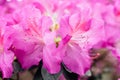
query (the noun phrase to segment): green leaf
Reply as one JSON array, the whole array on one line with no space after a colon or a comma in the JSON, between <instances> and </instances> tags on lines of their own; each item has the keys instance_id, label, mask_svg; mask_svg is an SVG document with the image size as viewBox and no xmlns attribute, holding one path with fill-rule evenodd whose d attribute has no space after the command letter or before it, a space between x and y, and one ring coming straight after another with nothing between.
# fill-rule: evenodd
<instances>
[{"instance_id":1,"label":"green leaf","mask_svg":"<svg viewBox=\"0 0 120 80\"><path fill-rule=\"evenodd\" d=\"M40 61L38 69L36 72L34 77L33 80L43 80L43 78L41 72L42 65L42 61Z\"/></svg>"},{"instance_id":2,"label":"green leaf","mask_svg":"<svg viewBox=\"0 0 120 80\"><path fill-rule=\"evenodd\" d=\"M42 75L44 80L58 80L59 75L60 77L61 72L60 72L56 74L51 74L47 72L48 71L43 68L42 69Z\"/></svg>"},{"instance_id":3,"label":"green leaf","mask_svg":"<svg viewBox=\"0 0 120 80\"><path fill-rule=\"evenodd\" d=\"M65 65L62 64L62 72L64 76L66 79L67 80L78 80L78 74L71 72L66 69Z\"/></svg>"}]
</instances>

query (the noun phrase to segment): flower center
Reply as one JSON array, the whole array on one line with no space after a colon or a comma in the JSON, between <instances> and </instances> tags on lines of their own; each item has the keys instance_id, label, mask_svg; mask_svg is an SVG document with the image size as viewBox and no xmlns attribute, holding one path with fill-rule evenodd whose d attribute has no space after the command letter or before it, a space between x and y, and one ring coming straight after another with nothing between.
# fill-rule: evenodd
<instances>
[{"instance_id":1,"label":"flower center","mask_svg":"<svg viewBox=\"0 0 120 80\"><path fill-rule=\"evenodd\" d=\"M56 37L54 40L54 41L56 44L56 49L59 45L59 42L62 40L61 37Z\"/></svg>"},{"instance_id":2,"label":"flower center","mask_svg":"<svg viewBox=\"0 0 120 80\"><path fill-rule=\"evenodd\" d=\"M53 24L55 25L51 27L50 30L51 31L55 31L59 29L59 25L57 24Z\"/></svg>"}]
</instances>

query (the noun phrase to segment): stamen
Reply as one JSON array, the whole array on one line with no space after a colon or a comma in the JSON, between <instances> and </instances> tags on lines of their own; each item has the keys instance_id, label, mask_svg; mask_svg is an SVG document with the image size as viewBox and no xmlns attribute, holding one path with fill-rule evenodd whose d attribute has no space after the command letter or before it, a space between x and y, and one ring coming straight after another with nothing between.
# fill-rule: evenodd
<instances>
[{"instance_id":1,"label":"stamen","mask_svg":"<svg viewBox=\"0 0 120 80\"><path fill-rule=\"evenodd\" d=\"M61 41L61 37L57 37L56 39L55 37L55 42L60 42Z\"/></svg>"},{"instance_id":2,"label":"stamen","mask_svg":"<svg viewBox=\"0 0 120 80\"><path fill-rule=\"evenodd\" d=\"M54 40L54 41L56 44L56 49L59 45L59 42L62 40L61 37L56 37Z\"/></svg>"},{"instance_id":3,"label":"stamen","mask_svg":"<svg viewBox=\"0 0 120 80\"><path fill-rule=\"evenodd\" d=\"M56 24L50 28L50 31L55 31L59 29L59 25L57 24Z\"/></svg>"},{"instance_id":4,"label":"stamen","mask_svg":"<svg viewBox=\"0 0 120 80\"><path fill-rule=\"evenodd\" d=\"M57 30L59 29L59 25L57 24L56 23L54 29Z\"/></svg>"}]
</instances>

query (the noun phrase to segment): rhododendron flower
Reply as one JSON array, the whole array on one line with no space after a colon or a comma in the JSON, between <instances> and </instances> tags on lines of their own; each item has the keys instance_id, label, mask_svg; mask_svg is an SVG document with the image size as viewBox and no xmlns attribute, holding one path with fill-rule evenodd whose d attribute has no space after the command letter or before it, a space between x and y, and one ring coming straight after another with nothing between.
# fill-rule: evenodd
<instances>
[{"instance_id":1,"label":"rhododendron flower","mask_svg":"<svg viewBox=\"0 0 120 80\"><path fill-rule=\"evenodd\" d=\"M103 4L99 5L99 10L101 11L100 14L102 17L105 24L104 26L104 30L105 34L104 32L105 38L105 43L102 43L105 45L102 47L106 47L109 46L110 48L110 46L115 48L115 45L119 43L120 38L119 31L120 33L120 28L119 23L117 19L118 15L117 17L114 11L114 9L115 9L113 5L101 5ZM106 7L107 9L107 10L103 8ZM100 44L101 43L97 44L100 45Z\"/></svg>"},{"instance_id":2,"label":"rhododendron flower","mask_svg":"<svg viewBox=\"0 0 120 80\"><path fill-rule=\"evenodd\" d=\"M91 12L91 8L82 9L84 10L84 11L80 13L75 13L71 15L63 17L60 22L60 29L58 33L59 36L60 34L66 47L65 54L63 58L63 62L66 66L69 69L73 72L78 73L76 74L83 75L87 70L88 68L89 70L90 64L90 60L87 50L89 50L94 45L103 40L104 40L104 33L103 29L104 31L103 23L102 19L97 19L96 13L95 12ZM99 29L101 29L101 34L99 34ZM87 16L87 17L85 16L86 14ZM64 30L64 34L63 32ZM85 63L87 64L84 64Z\"/></svg>"},{"instance_id":3,"label":"rhododendron flower","mask_svg":"<svg viewBox=\"0 0 120 80\"><path fill-rule=\"evenodd\" d=\"M60 71L61 55L62 54L58 54L55 52L61 50L57 48L56 47L56 42L53 40L56 39L56 33L55 31L57 28L58 27L56 23L55 26L50 18L51 17L43 16L42 17L40 10L33 5L28 5L30 6L25 6L25 7L17 11L13 14L13 18L15 22L14 24L10 25L9 24L10 31L9 35L10 40L12 43L12 45L10 49L14 52L18 60L21 64L23 68L29 68L33 65L37 65L42 58L43 60L43 64L46 69L51 73L56 73ZM52 51L51 48L51 47L53 47ZM29 64L28 62L29 60ZM20 13L22 14L19 14Z\"/></svg>"},{"instance_id":4,"label":"rhododendron flower","mask_svg":"<svg viewBox=\"0 0 120 80\"><path fill-rule=\"evenodd\" d=\"M49 54L48 52L47 54L47 50L46 50L48 46L53 44L54 46L53 42L54 44L54 39L56 34L55 32L51 32L50 29L53 25L52 20L51 21L50 17L45 16L41 16L41 14L40 10L36 8L32 5L32 6L30 5L25 7L21 9L19 9L21 10L17 12L16 11L14 16L18 15L17 16L17 19L15 16L14 20L16 20L17 24L15 24L11 26L10 27L11 32L9 38L10 36L12 43L13 41L11 48L18 60L21 64L23 68L29 68L33 65L37 65L42 58L44 62L43 64L45 64L50 61L49 60L45 61L45 60L49 58L47 58ZM44 55L47 55L45 58ZM28 62L29 60L29 64ZM19 14L20 13L22 14Z\"/></svg>"},{"instance_id":5,"label":"rhododendron flower","mask_svg":"<svg viewBox=\"0 0 120 80\"><path fill-rule=\"evenodd\" d=\"M65 52L65 56L63 58L63 62L66 66L67 68L71 70L71 71L79 74L82 75L85 73L85 69L86 71L89 67L90 65L89 59L90 61L88 54L82 50L82 46L81 48L79 43L77 43L80 41L79 37L81 38L82 40L82 36L80 36L81 34L77 38L77 32L79 34L76 30L76 34L75 35L70 33L71 31L70 32L71 29L68 22L66 21L68 20L61 20L62 22L61 23L61 27L59 28L63 28L60 30L65 32L63 33L67 35L63 37L63 43L64 43L66 47L64 48L66 48ZM76 36L76 39L74 39L75 37L73 36ZM77 41L78 38L78 42ZM85 63L87 64L84 64Z\"/></svg>"}]
</instances>

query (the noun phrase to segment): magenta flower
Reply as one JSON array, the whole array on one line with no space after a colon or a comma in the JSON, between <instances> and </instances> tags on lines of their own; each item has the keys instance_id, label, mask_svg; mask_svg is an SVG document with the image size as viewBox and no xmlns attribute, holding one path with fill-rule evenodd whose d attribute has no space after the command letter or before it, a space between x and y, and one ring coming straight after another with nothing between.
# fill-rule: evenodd
<instances>
[{"instance_id":1,"label":"magenta flower","mask_svg":"<svg viewBox=\"0 0 120 80\"><path fill-rule=\"evenodd\" d=\"M42 58L43 60L43 66L51 73L56 73L60 70L61 56L63 55L59 54L58 54L55 52L61 50L58 48L56 48L56 42L54 40L56 37L56 33L55 31L57 28L58 27L56 23L55 26L50 18L51 17L43 16L42 17L40 10L33 5L28 5L19 10L15 11L14 15L13 13L13 18L15 22L14 24L10 25L9 26L10 29L8 30L10 31L9 35L10 40L12 43L11 49L15 54L15 55L22 66L23 68L27 69L31 67L33 65L38 65L39 62ZM53 47L53 49L50 48ZM28 62L29 60L29 64ZM19 14L20 13L22 14Z\"/></svg>"},{"instance_id":2,"label":"magenta flower","mask_svg":"<svg viewBox=\"0 0 120 80\"><path fill-rule=\"evenodd\" d=\"M81 29L74 28L76 25L78 20L79 23L79 19L74 22L73 23L74 26L71 26L71 28L69 22L66 21L71 19L67 17L67 18L61 20L60 25L61 23L60 29L61 27L61 31L64 31L64 34L62 34L63 40L63 44L67 47L63 47L66 49L64 55L65 56L61 59L63 59L63 63L65 64L68 69L70 69L70 71L74 72L80 75L83 75L85 72L90 66L90 59L87 52L83 50L82 46L83 44L81 43L84 43L84 45L87 44L83 42L86 41L86 37L82 36L82 31L80 31ZM79 15L74 15L75 19L76 18L80 15L78 14ZM72 30L76 30L75 32ZM90 26L85 26L88 27ZM73 21L75 21L74 19ZM77 31L78 29L79 31ZM84 64L85 63L87 64Z\"/></svg>"},{"instance_id":3,"label":"magenta flower","mask_svg":"<svg viewBox=\"0 0 120 80\"><path fill-rule=\"evenodd\" d=\"M65 54L63 58L62 57L63 62L69 70L76 73L80 75L84 75L85 72L89 69L90 65L91 61L90 63L90 58L88 52L88 50L94 46L96 44L104 40L104 26L103 21L101 17L99 18L100 15L97 13L93 11L92 10L91 5L90 7L88 3L88 6L85 5L86 8L84 9L82 9L82 6L80 6L81 10L80 9L81 13L77 12L79 13L73 13L72 15L64 16L62 18L60 22L60 29L58 33L58 35L62 35L61 36L63 40L62 40L65 47L65 51L64 55ZM101 30L101 35L99 32L100 28ZM87 18L86 16L87 14Z\"/></svg>"},{"instance_id":4,"label":"magenta flower","mask_svg":"<svg viewBox=\"0 0 120 80\"><path fill-rule=\"evenodd\" d=\"M9 38L10 38L12 42L12 46L11 48L18 60L21 64L23 68L27 68L27 69L31 67L33 65L38 65L38 64L41 59L45 59L43 58L43 54L45 55L47 54L43 52L45 51L43 50L47 43L47 45L48 45L52 43L53 41L54 43L54 38L55 34L54 32L50 32L50 28L52 25L52 21L49 17L45 16L42 16L40 10L36 8L32 5L29 5L15 12L14 17L14 19L15 21L17 23L11 26L10 27L11 29L10 33L11 31ZM28 62L29 60L29 64ZM20 13L22 14L19 14ZM16 16L18 17L15 17Z\"/></svg>"}]
</instances>

